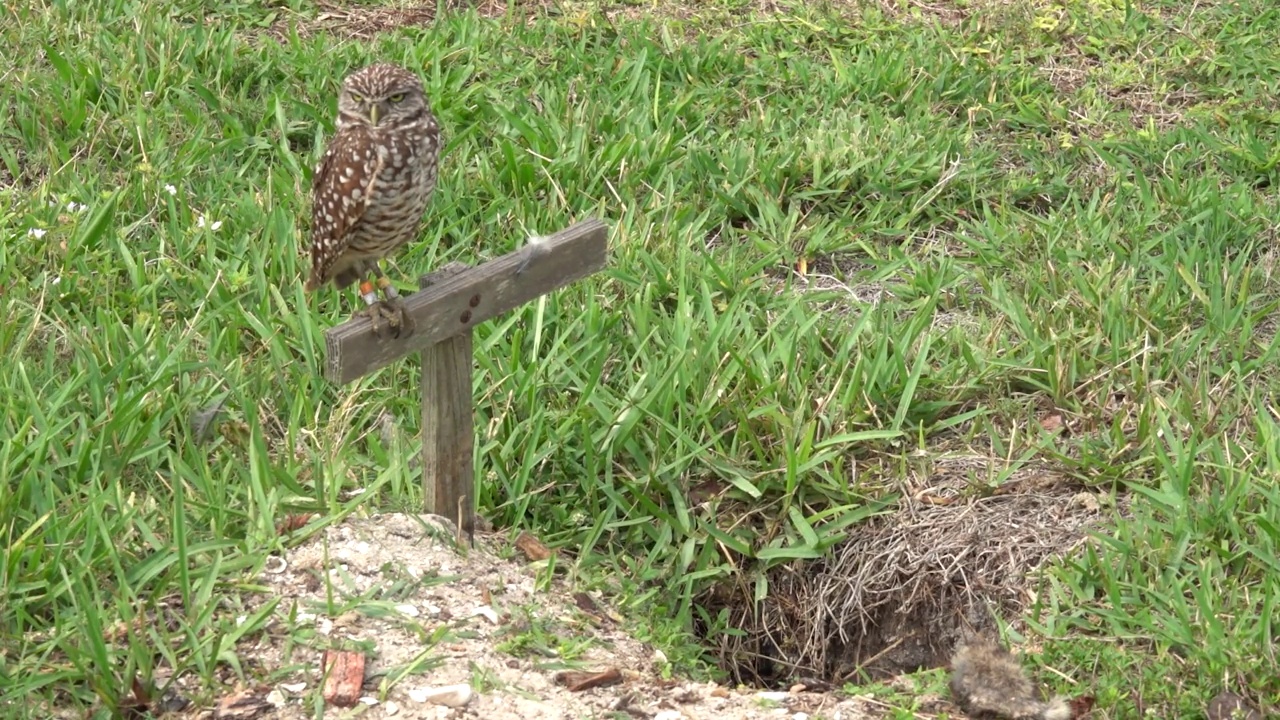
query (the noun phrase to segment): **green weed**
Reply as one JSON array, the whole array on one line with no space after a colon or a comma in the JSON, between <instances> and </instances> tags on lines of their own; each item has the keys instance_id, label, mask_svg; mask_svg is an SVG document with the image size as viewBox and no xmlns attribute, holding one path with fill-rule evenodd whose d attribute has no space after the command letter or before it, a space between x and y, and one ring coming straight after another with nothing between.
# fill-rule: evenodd
<instances>
[{"instance_id":1,"label":"green weed","mask_svg":"<svg viewBox=\"0 0 1280 720\"><path fill-rule=\"evenodd\" d=\"M338 389L320 379L322 332L351 312L353 297L302 294L308 173L329 133L336 85L344 71L379 57L421 70L448 141L440 185L420 241L397 260L400 288L445 260L482 261L591 214L611 223L609 270L475 331L478 505L499 527L526 526L574 554L568 563L582 581L612 585L639 611L667 617L652 630L684 667L700 664L682 636L708 583L822 553L895 498L905 456L956 436L1006 457L1045 460L1083 484L1132 492L1134 512L1086 552L1054 570L1038 623L1048 635L1100 633L1133 643L1125 652L1089 654L1088 645L1061 644L1095 683L1133 683L1131 648L1153 649L1147 704L1175 717L1231 675L1260 699L1277 704L1273 623L1280 574L1274 258L1278 12L1261 2L1188 8L1182 3L1028 3L1002 15L980 5L947 23L841 4L737 20L738 3L653 21L612 20L590 7L530 19L446 12L430 27L401 28L365 42L297 30L317 15L311 3L47 2L4 12L0 41L14 65L0 77L0 305L0 437L0 702L108 708L159 664L212 682L216 667L251 676L236 643L261 629L267 609L238 624L238 591L284 541L274 531L281 516L306 510L335 523L358 506L415 507L421 499L407 447L384 445L385 416L413 433L418 404L413 360ZM1039 401L1061 409L1083 430L1066 437L1008 433ZM193 419L221 403L216 433L199 437ZM1124 717L1122 690L1097 691ZM1175 664L1185 684L1157 684Z\"/></svg>"}]
</instances>

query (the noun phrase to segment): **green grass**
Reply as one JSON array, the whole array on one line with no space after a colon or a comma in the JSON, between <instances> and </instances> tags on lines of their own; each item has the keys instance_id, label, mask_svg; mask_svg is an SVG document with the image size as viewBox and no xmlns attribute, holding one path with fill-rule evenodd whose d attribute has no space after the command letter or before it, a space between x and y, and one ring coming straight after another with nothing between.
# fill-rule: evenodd
<instances>
[{"instance_id":1,"label":"green grass","mask_svg":"<svg viewBox=\"0 0 1280 720\"><path fill-rule=\"evenodd\" d=\"M377 57L420 68L449 142L439 187L420 242L398 259L400 287L444 260L482 261L592 214L612 224L609 270L476 330L479 507L500 527L528 527L578 555L574 573L615 588L667 638L689 631L695 597L713 581L820 554L893 497L909 461L960 442L990 452L994 475L1016 459L1043 461L1082 484L1132 494L1135 516L1051 573L1035 623L1053 637L1052 653L1097 694L1109 717L1131 717L1130 690L1163 717L1191 716L1226 682L1264 702L1280 703L1273 622L1280 588L1280 427L1276 410L1276 249L1280 13L1263 0L1231 4L1062 0L949 7L945 17L854 4L753 16L727 0L682 18L657 6L654 22L607 18L588 4L570 3L526 21L459 12L364 43L320 32L269 36L271 22L315 18L311 3L104 1L3 9L0 43L16 67L0 74L0 357L0 692L35 700L0 712L41 715L37 702L111 709L132 679L163 665L213 684L221 667L245 673L235 642L262 629L264 615L235 622L267 553L282 550L275 523L302 510L336 521L360 505L403 510L421 502L411 455L417 425L416 370L411 360L340 389L321 380L322 332L351 311L353 296L302 294L309 171L326 136L340 75ZM224 399L227 416L210 443L197 443L190 417ZM1057 406L1073 424L1067 437L1038 432L1037 408ZM704 482L730 492L717 511L687 499ZM178 628L144 621L176 595ZM787 271L802 258L826 277L810 284ZM385 413L404 430L384 442Z\"/></svg>"}]
</instances>

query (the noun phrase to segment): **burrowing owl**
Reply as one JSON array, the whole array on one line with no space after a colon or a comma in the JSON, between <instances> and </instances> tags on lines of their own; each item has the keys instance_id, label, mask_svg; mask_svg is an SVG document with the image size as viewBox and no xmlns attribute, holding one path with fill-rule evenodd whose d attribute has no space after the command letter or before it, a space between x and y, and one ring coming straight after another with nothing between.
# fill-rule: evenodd
<instances>
[{"instance_id":1,"label":"burrowing owl","mask_svg":"<svg viewBox=\"0 0 1280 720\"><path fill-rule=\"evenodd\" d=\"M395 336L412 333L412 323L396 290L383 273L378 262L414 238L437 181L440 133L419 77L404 68L390 64L374 64L345 77L339 98L336 132L317 166L312 185L312 270L304 288L312 292L331 280L340 290L360 279L359 290L366 306L355 314L367 314L379 333L379 320L384 318ZM387 299L379 301L370 275Z\"/></svg>"}]
</instances>

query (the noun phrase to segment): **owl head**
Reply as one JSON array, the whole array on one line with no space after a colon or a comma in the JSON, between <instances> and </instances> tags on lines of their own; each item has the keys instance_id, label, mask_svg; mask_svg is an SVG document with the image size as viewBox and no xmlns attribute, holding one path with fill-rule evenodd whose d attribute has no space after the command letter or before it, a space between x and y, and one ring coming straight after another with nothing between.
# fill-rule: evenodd
<instances>
[{"instance_id":1,"label":"owl head","mask_svg":"<svg viewBox=\"0 0 1280 720\"><path fill-rule=\"evenodd\" d=\"M417 121L430 110L421 79L403 67L391 64L382 63L372 65L353 72L344 79L338 103L338 123L343 124L361 124L373 127L393 127Z\"/></svg>"}]
</instances>

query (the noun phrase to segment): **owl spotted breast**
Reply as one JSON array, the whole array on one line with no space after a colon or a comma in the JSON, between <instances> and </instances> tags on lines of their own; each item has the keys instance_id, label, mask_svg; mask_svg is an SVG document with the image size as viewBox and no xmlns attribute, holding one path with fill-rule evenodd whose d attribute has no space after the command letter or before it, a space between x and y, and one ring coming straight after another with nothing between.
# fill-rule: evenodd
<instances>
[{"instance_id":1,"label":"owl spotted breast","mask_svg":"<svg viewBox=\"0 0 1280 720\"><path fill-rule=\"evenodd\" d=\"M419 76L393 64L375 64L354 72L344 79L339 97L336 130L317 167L312 184L311 252L312 266L305 288L313 292L331 281L340 290L358 280L366 307L355 314L369 316L376 332L381 332L379 321L384 319L396 337L413 331L398 292L383 273L379 262L415 237L437 181L440 132ZM386 298L379 301L371 277Z\"/></svg>"}]
</instances>

